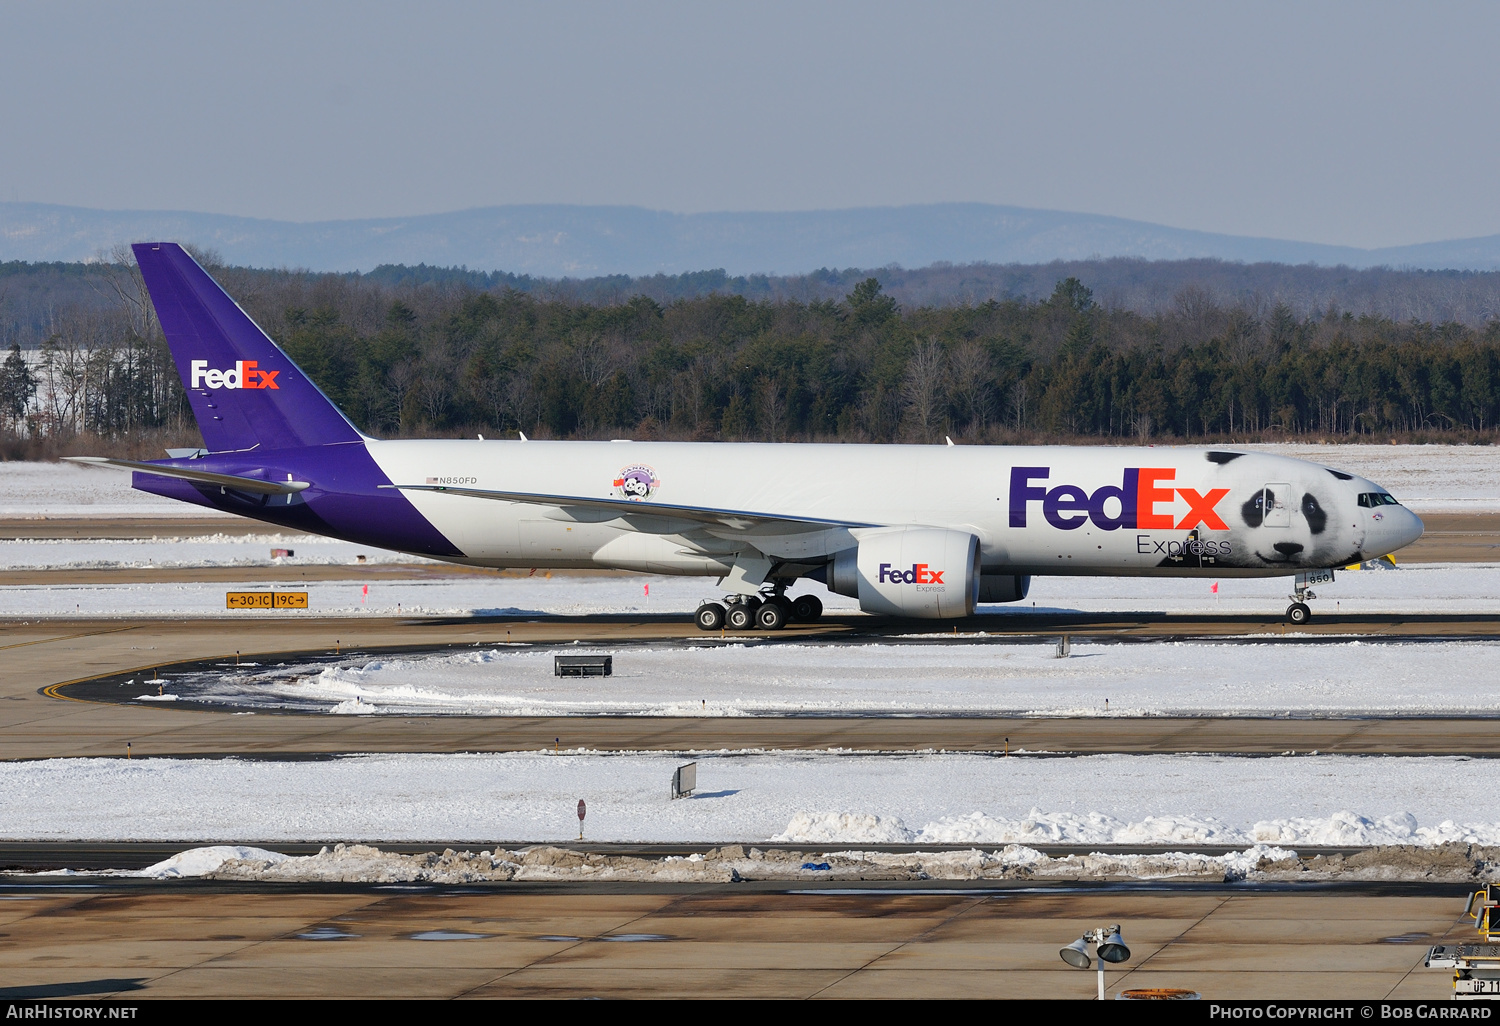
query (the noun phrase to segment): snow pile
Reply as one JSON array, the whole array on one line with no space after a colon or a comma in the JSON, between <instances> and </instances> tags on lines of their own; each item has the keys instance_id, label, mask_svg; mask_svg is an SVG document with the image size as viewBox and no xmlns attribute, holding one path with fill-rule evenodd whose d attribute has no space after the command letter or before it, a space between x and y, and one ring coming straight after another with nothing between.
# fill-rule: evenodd
<instances>
[{"instance_id":1,"label":"snow pile","mask_svg":"<svg viewBox=\"0 0 1500 1026\"><path fill-rule=\"evenodd\" d=\"M1452 843L1435 848L1377 847L1349 855L1301 857L1294 850L1260 844L1219 855L1175 851L1147 854L1123 854L1099 851L1052 857L1025 845L940 851L885 852L855 849L796 849L725 846L686 856L645 858L548 846L400 854L361 844L337 844L312 856L290 857L256 848L224 847L193 849L141 872L99 871L72 874L87 876L199 877L260 883L439 884L518 882L727 883L761 881L796 883L987 880L1051 882L1189 879L1210 882L1314 882L1344 880L1424 881L1468 884L1500 879L1500 850Z\"/></svg>"},{"instance_id":2,"label":"snow pile","mask_svg":"<svg viewBox=\"0 0 1500 1026\"><path fill-rule=\"evenodd\" d=\"M1231 882L1262 876L1274 867L1289 871L1297 859L1297 852L1276 847L1257 845L1241 851L1218 855L1184 852L1136 855L1095 852L1055 858L1042 857L1022 870L1027 877L1042 879L1143 879L1198 878Z\"/></svg>"},{"instance_id":3,"label":"snow pile","mask_svg":"<svg viewBox=\"0 0 1500 1026\"><path fill-rule=\"evenodd\" d=\"M912 843L918 836L906 827L901 818L859 813L812 813L802 812L795 815L783 832L769 839L774 842L900 844Z\"/></svg>"},{"instance_id":4,"label":"snow pile","mask_svg":"<svg viewBox=\"0 0 1500 1026\"><path fill-rule=\"evenodd\" d=\"M1325 818L1292 818L1257 822L1250 832L1257 841L1338 847L1384 845L1415 845L1430 846L1454 843L1500 844L1500 832L1495 824L1457 823L1448 818L1434 826L1422 827L1411 813L1375 818L1362 816L1346 810Z\"/></svg>"},{"instance_id":5,"label":"snow pile","mask_svg":"<svg viewBox=\"0 0 1500 1026\"><path fill-rule=\"evenodd\" d=\"M733 845L691 855L652 859L543 846L514 850L446 851L409 855L385 852L371 845L339 844L312 856L290 857L258 849L222 847L193 849L140 873L110 874L160 878L194 876L225 880L290 883L437 883L608 881L623 882L860 881L1018 879L1075 880L1115 878L1152 879L1189 877L1216 880L1242 880L1267 867L1296 861L1297 853L1263 845L1220 856L1185 853L1122 855L1099 853L1053 858L1026 846L1010 845L996 851L970 850L898 853L856 850L812 851L749 848ZM158 871L171 864L173 872Z\"/></svg>"},{"instance_id":6,"label":"snow pile","mask_svg":"<svg viewBox=\"0 0 1500 1026\"><path fill-rule=\"evenodd\" d=\"M339 703L327 710L332 715L368 715L380 711L379 707L372 703L362 702L359 696L355 695L354 697Z\"/></svg>"},{"instance_id":7,"label":"snow pile","mask_svg":"<svg viewBox=\"0 0 1500 1026\"><path fill-rule=\"evenodd\" d=\"M1102 844L1163 846L1172 844L1235 845L1248 842L1343 847L1386 845L1432 846L1456 842L1500 845L1500 824L1459 824L1447 819L1434 827L1419 827L1411 813L1374 819L1343 810L1326 817L1301 817L1259 821L1246 831L1213 817L1151 816L1129 823L1098 812L1079 814L1061 812L1045 813L1036 808L1016 819L999 818L981 812L945 817L912 831L899 818L863 813L799 813L770 841L783 843L852 844L1020 844L1075 845Z\"/></svg>"},{"instance_id":8,"label":"snow pile","mask_svg":"<svg viewBox=\"0 0 1500 1026\"><path fill-rule=\"evenodd\" d=\"M256 865L264 869L288 861L288 856L264 849L237 845L221 845L191 849L155 864L135 874L147 878L164 879L209 876L219 872L226 863L233 862L239 865Z\"/></svg>"},{"instance_id":9,"label":"snow pile","mask_svg":"<svg viewBox=\"0 0 1500 1026\"><path fill-rule=\"evenodd\" d=\"M1217 844L1243 843L1245 834L1211 817L1202 819L1185 816L1148 816L1137 822L1123 822L1099 812L1080 814L1061 812L1046 813L1034 807L1026 815L1017 819L996 818L980 812L958 817L945 817L923 827L914 838L917 843L1010 843L1079 844L1100 843L1157 845L1178 843Z\"/></svg>"},{"instance_id":10,"label":"snow pile","mask_svg":"<svg viewBox=\"0 0 1500 1026\"><path fill-rule=\"evenodd\" d=\"M1380 846L1350 854L1319 855L1313 858L1261 867L1260 873L1268 879L1293 880L1318 880L1359 879L1363 880L1475 882L1500 880L1500 849L1460 843L1447 843L1436 847Z\"/></svg>"},{"instance_id":11,"label":"snow pile","mask_svg":"<svg viewBox=\"0 0 1500 1026\"><path fill-rule=\"evenodd\" d=\"M1298 858L1297 852L1276 846L1258 844L1239 852L1230 852L1218 857L1218 861L1223 865L1226 880L1246 879L1254 874L1272 871L1273 867L1280 867L1289 870L1293 867L1287 864L1295 862Z\"/></svg>"}]
</instances>

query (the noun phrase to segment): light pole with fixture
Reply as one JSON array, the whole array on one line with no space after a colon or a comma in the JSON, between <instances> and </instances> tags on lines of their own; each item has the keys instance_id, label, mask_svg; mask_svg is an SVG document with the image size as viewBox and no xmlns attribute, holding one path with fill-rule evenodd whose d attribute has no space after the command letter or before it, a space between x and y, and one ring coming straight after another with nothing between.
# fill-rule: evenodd
<instances>
[{"instance_id":1,"label":"light pole with fixture","mask_svg":"<svg viewBox=\"0 0 1500 1026\"><path fill-rule=\"evenodd\" d=\"M1105 963L1120 963L1130 959L1130 952L1123 940L1118 924L1107 927L1095 929L1087 932L1076 941L1060 949L1060 957L1074 968L1089 969L1093 963L1088 950L1089 943L1094 943L1097 955L1098 987L1097 999L1105 1000Z\"/></svg>"}]
</instances>

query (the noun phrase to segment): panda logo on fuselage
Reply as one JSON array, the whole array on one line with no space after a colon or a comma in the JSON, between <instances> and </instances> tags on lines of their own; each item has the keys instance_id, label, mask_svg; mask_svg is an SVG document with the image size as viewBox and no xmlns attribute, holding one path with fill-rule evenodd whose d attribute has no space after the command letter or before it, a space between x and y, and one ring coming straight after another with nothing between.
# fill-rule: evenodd
<instances>
[{"instance_id":1,"label":"panda logo on fuselage","mask_svg":"<svg viewBox=\"0 0 1500 1026\"><path fill-rule=\"evenodd\" d=\"M649 500L660 485L660 481L652 467L641 465L634 465L622 469L613 480L615 495L619 498L637 502Z\"/></svg>"},{"instance_id":2,"label":"panda logo on fuselage","mask_svg":"<svg viewBox=\"0 0 1500 1026\"><path fill-rule=\"evenodd\" d=\"M1248 454L1214 452L1207 454L1208 461L1224 468L1233 461L1239 480L1261 478L1269 482L1250 491L1233 507L1244 527L1230 523L1234 539L1234 557L1219 562L1246 567L1322 568L1355 561L1365 537L1359 524L1347 524L1329 512L1338 510L1337 481L1352 481L1352 476L1324 468L1316 469L1331 476L1325 487L1279 461L1267 460ZM1276 478L1299 477L1303 480L1276 483Z\"/></svg>"}]
</instances>

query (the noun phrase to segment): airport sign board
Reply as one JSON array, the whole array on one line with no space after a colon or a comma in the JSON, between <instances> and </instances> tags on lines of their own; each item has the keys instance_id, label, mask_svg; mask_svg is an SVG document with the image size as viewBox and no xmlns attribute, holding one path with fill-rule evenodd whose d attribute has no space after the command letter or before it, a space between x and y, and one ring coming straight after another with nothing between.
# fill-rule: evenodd
<instances>
[{"instance_id":1,"label":"airport sign board","mask_svg":"<svg viewBox=\"0 0 1500 1026\"><path fill-rule=\"evenodd\" d=\"M280 592L270 591L258 592L226 592L226 609L250 609L254 608L267 609L308 608L308 593L304 591L284 591Z\"/></svg>"}]
</instances>

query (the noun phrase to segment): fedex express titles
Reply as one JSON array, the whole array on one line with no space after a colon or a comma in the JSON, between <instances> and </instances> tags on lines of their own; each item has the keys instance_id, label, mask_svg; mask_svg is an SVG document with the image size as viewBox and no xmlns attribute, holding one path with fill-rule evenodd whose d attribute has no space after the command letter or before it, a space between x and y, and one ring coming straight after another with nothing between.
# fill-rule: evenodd
<instances>
[{"instance_id":1,"label":"fedex express titles","mask_svg":"<svg viewBox=\"0 0 1500 1026\"><path fill-rule=\"evenodd\" d=\"M1050 467L1013 467L1010 476L1009 527L1026 529L1033 504L1039 504L1043 519L1058 530L1074 530L1090 522L1100 530L1204 530L1225 531L1230 529L1217 511L1218 503L1231 491L1227 488L1214 488L1203 492L1171 484L1177 474L1174 468L1124 468L1121 485L1103 485L1091 493L1076 485L1060 484L1049 487ZM1229 541L1197 543L1203 555L1230 555ZM1181 496L1189 508L1179 520L1170 511L1160 512L1157 507L1172 505Z\"/></svg>"}]
</instances>

